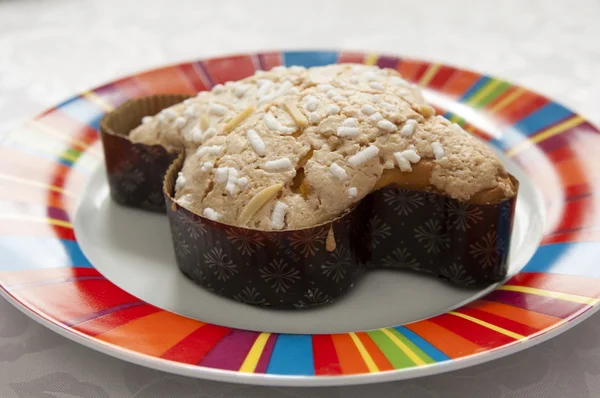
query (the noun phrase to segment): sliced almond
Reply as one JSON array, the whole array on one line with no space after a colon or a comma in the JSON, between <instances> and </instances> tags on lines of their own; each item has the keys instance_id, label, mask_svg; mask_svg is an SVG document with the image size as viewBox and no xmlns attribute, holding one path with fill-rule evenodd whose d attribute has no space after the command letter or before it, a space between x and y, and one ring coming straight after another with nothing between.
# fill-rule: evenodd
<instances>
[{"instance_id":1,"label":"sliced almond","mask_svg":"<svg viewBox=\"0 0 600 398\"><path fill-rule=\"evenodd\" d=\"M223 128L224 133L228 133L230 132L234 129L242 122L251 114L255 111L255 110L254 106L249 106L241 112L236 115L228 122L227 122Z\"/></svg>"},{"instance_id":2,"label":"sliced almond","mask_svg":"<svg viewBox=\"0 0 600 398\"><path fill-rule=\"evenodd\" d=\"M249 201L240 214L239 219L242 225L246 224L259 210L281 190L283 185L279 183L265 188L259 192Z\"/></svg>"},{"instance_id":3,"label":"sliced almond","mask_svg":"<svg viewBox=\"0 0 600 398\"><path fill-rule=\"evenodd\" d=\"M200 127L202 131L203 131L207 130L210 124L209 121L208 117L206 114L202 114L200 118Z\"/></svg>"},{"instance_id":4,"label":"sliced almond","mask_svg":"<svg viewBox=\"0 0 600 398\"><path fill-rule=\"evenodd\" d=\"M336 243L333 228L333 226L331 225L327 235L326 242L326 250L329 252L333 252L336 248Z\"/></svg>"},{"instance_id":5,"label":"sliced almond","mask_svg":"<svg viewBox=\"0 0 600 398\"><path fill-rule=\"evenodd\" d=\"M304 114L301 112L293 102L287 102L283 105L287 111L292 117L295 120L296 124L300 127L305 127L308 125L308 121Z\"/></svg>"},{"instance_id":6,"label":"sliced almond","mask_svg":"<svg viewBox=\"0 0 600 398\"><path fill-rule=\"evenodd\" d=\"M432 106L424 104L423 104L419 106L419 113L425 117L430 117L436 115L435 107L434 109Z\"/></svg>"}]
</instances>

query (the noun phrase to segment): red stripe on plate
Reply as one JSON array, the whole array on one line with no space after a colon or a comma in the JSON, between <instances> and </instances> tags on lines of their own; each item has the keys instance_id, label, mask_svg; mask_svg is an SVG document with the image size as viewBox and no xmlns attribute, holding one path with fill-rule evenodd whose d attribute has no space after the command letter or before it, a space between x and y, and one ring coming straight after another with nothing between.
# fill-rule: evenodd
<instances>
[{"instance_id":1,"label":"red stripe on plate","mask_svg":"<svg viewBox=\"0 0 600 398\"><path fill-rule=\"evenodd\" d=\"M274 67L282 65L282 58L281 53L277 52L269 52L267 53L262 53L258 55L259 62L263 70L269 70Z\"/></svg>"},{"instance_id":2,"label":"red stripe on plate","mask_svg":"<svg viewBox=\"0 0 600 398\"><path fill-rule=\"evenodd\" d=\"M14 293L17 298L27 303L31 308L35 308L37 312L44 313L64 323L72 319L77 318L111 307L139 300L135 297L119 288L111 282L104 280L86 280L34 287L26 290L20 290Z\"/></svg>"},{"instance_id":3,"label":"red stripe on plate","mask_svg":"<svg viewBox=\"0 0 600 398\"><path fill-rule=\"evenodd\" d=\"M230 329L225 327L210 324L206 324L201 327L186 337L162 355L161 357L165 359L191 364L196 364L200 362L211 349L229 333Z\"/></svg>"},{"instance_id":4,"label":"red stripe on plate","mask_svg":"<svg viewBox=\"0 0 600 398\"><path fill-rule=\"evenodd\" d=\"M190 63L179 65L182 72L186 77L192 85L197 92L206 90L208 89L206 85L200 76L199 76L194 66Z\"/></svg>"},{"instance_id":5,"label":"red stripe on plate","mask_svg":"<svg viewBox=\"0 0 600 398\"><path fill-rule=\"evenodd\" d=\"M39 116L34 120L52 130L58 135L64 137L64 139L70 143L70 147L78 151L83 152L98 139L98 132L90 126L72 118L67 114L57 109L54 109ZM35 124L31 124L27 127L36 128ZM78 142L72 142L75 138Z\"/></svg>"},{"instance_id":6,"label":"red stripe on plate","mask_svg":"<svg viewBox=\"0 0 600 398\"><path fill-rule=\"evenodd\" d=\"M224 83L228 81L236 81L244 78L253 75L255 71L255 66L252 57L247 55L241 55L232 57L211 59L203 62L204 69L210 76L215 83Z\"/></svg>"},{"instance_id":7,"label":"red stripe on plate","mask_svg":"<svg viewBox=\"0 0 600 398\"><path fill-rule=\"evenodd\" d=\"M528 310L561 318L567 318L589 306L587 305L541 296L513 291L497 290L482 298L483 300L499 302Z\"/></svg>"},{"instance_id":8,"label":"red stripe on plate","mask_svg":"<svg viewBox=\"0 0 600 398\"><path fill-rule=\"evenodd\" d=\"M428 320L451 331L480 346L490 349L495 348L517 341L511 337L510 337L483 326L457 316L447 314L443 314L432 318Z\"/></svg>"},{"instance_id":9,"label":"red stripe on plate","mask_svg":"<svg viewBox=\"0 0 600 398\"><path fill-rule=\"evenodd\" d=\"M340 363L333 340L331 335L313 335L312 338L315 375L341 375L342 371Z\"/></svg>"},{"instance_id":10,"label":"red stripe on plate","mask_svg":"<svg viewBox=\"0 0 600 398\"><path fill-rule=\"evenodd\" d=\"M456 311L473 317L499 327L524 336L528 336L536 333L540 330L524 324L496 315L472 308L463 307L457 310Z\"/></svg>"},{"instance_id":11,"label":"red stripe on plate","mask_svg":"<svg viewBox=\"0 0 600 398\"><path fill-rule=\"evenodd\" d=\"M523 92L520 96L501 110L497 117L507 124L513 124L534 112L549 102L549 100L537 94L530 92ZM493 109L491 113L494 113Z\"/></svg>"},{"instance_id":12,"label":"red stripe on plate","mask_svg":"<svg viewBox=\"0 0 600 398\"><path fill-rule=\"evenodd\" d=\"M164 68L148 71L135 76L135 78L144 88L148 92L152 94L191 94L195 93L195 89L178 66L170 66Z\"/></svg>"},{"instance_id":13,"label":"red stripe on plate","mask_svg":"<svg viewBox=\"0 0 600 398\"><path fill-rule=\"evenodd\" d=\"M436 89L441 89L451 78L456 71L456 69L448 66L442 65L438 70L436 74L432 79L428 85L429 88Z\"/></svg>"},{"instance_id":14,"label":"red stripe on plate","mask_svg":"<svg viewBox=\"0 0 600 398\"><path fill-rule=\"evenodd\" d=\"M545 237L540 244L564 243L573 242L600 242L600 231L580 230L582 231L576 231L561 233Z\"/></svg>"},{"instance_id":15,"label":"red stripe on plate","mask_svg":"<svg viewBox=\"0 0 600 398\"><path fill-rule=\"evenodd\" d=\"M587 196L567 201L564 206L561 221L551 233L554 233L576 229L588 228L600 226L600 217L591 216L596 213L595 209L599 207L597 199L595 197Z\"/></svg>"},{"instance_id":16,"label":"red stripe on plate","mask_svg":"<svg viewBox=\"0 0 600 398\"><path fill-rule=\"evenodd\" d=\"M145 304L129 308L94 319L73 326L74 329L91 336L95 336L106 332L115 328L123 325L133 320L152 314L162 310L149 304Z\"/></svg>"}]
</instances>

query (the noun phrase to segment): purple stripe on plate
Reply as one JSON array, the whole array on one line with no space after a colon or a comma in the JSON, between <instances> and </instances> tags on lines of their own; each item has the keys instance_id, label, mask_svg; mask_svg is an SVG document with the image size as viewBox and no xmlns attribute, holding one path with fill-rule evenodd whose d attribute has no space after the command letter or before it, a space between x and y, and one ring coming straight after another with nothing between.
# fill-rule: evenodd
<instances>
[{"instance_id":1,"label":"purple stripe on plate","mask_svg":"<svg viewBox=\"0 0 600 398\"><path fill-rule=\"evenodd\" d=\"M497 290L482 298L484 300L493 301L525 309L531 311L561 318L566 318L577 312L589 307L588 305L542 296L519 292Z\"/></svg>"},{"instance_id":2,"label":"purple stripe on plate","mask_svg":"<svg viewBox=\"0 0 600 398\"><path fill-rule=\"evenodd\" d=\"M381 68L387 68L396 69L398 65L399 61L399 59L395 57L384 56L380 56L377 62L377 66Z\"/></svg>"},{"instance_id":3,"label":"purple stripe on plate","mask_svg":"<svg viewBox=\"0 0 600 398\"><path fill-rule=\"evenodd\" d=\"M238 371L259 334L260 333L243 330L234 330L216 344L199 363L200 366L204 366L221 369Z\"/></svg>"},{"instance_id":4,"label":"purple stripe on plate","mask_svg":"<svg viewBox=\"0 0 600 398\"><path fill-rule=\"evenodd\" d=\"M53 207L48 207L47 210L47 216L50 218L70 222L70 219L68 214L65 210Z\"/></svg>"},{"instance_id":5,"label":"purple stripe on plate","mask_svg":"<svg viewBox=\"0 0 600 398\"><path fill-rule=\"evenodd\" d=\"M265 373L276 341L279 334L272 333L269 337L266 343L260 358L255 369L255 373Z\"/></svg>"}]
</instances>

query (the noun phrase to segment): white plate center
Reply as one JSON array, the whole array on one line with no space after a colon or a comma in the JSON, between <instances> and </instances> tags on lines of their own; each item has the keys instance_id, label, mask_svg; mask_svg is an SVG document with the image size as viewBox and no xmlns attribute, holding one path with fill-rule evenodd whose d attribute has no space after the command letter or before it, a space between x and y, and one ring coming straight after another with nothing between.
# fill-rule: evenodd
<instances>
[{"instance_id":1,"label":"white plate center","mask_svg":"<svg viewBox=\"0 0 600 398\"><path fill-rule=\"evenodd\" d=\"M85 255L103 275L124 290L157 307L206 322L250 330L284 333L336 333L387 327L427 318L449 310L474 299L491 290L493 286L479 290L456 288L433 277L398 271L376 271L368 273L349 294L331 305L309 310L272 310L253 307L220 297L197 286L178 271L172 246L167 216L122 207L111 201L104 168L98 168L80 201L74 224L77 239ZM507 159L503 158L507 167L521 182L510 256L510 274L518 272L533 254L541 239L543 214L540 196L524 174Z\"/></svg>"}]
</instances>

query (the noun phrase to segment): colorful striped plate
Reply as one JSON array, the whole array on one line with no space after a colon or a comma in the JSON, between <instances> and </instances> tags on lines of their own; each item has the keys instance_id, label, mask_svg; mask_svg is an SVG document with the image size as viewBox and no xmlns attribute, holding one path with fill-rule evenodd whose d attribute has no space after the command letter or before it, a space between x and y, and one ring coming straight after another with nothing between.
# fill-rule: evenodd
<instances>
[{"instance_id":1,"label":"colorful striped plate","mask_svg":"<svg viewBox=\"0 0 600 398\"><path fill-rule=\"evenodd\" d=\"M39 115L9 135L0 143L0 293L25 313L60 334L92 348L138 364L185 375L234 382L281 385L325 385L375 382L421 376L465 367L516 352L565 331L597 311L600 292L600 267L595 263L600 254L600 132L580 116L542 96L499 79L445 65L374 54L329 51L311 52L292 51L242 55L191 62L157 69L121 79L83 93ZM545 214L556 214L545 222L543 239L532 258L519 273L484 297L446 313L395 327L335 334L283 334L236 329L187 318L156 307L138 299L103 277L81 251L71 224L78 202L92 173L102 162L97 122L107 112L128 99L155 93L194 93L229 80L236 80L280 64L312 66L338 62L359 62L397 69L405 78L425 87L432 101L449 118L502 151L521 167L544 197Z\"/></svg>"}]
</instances>

